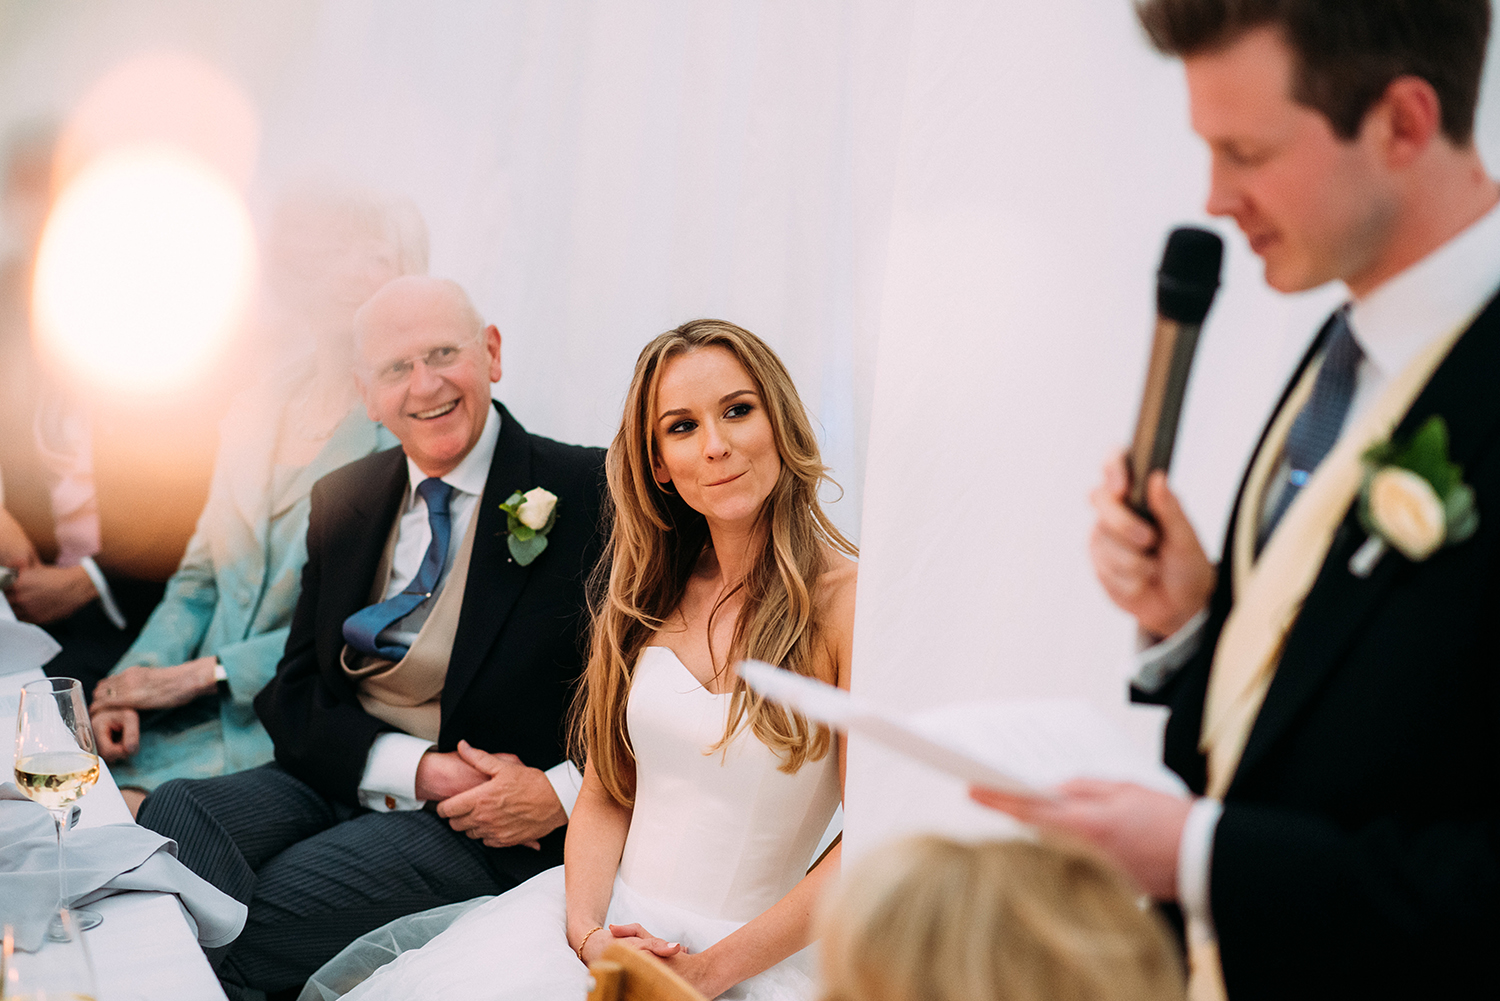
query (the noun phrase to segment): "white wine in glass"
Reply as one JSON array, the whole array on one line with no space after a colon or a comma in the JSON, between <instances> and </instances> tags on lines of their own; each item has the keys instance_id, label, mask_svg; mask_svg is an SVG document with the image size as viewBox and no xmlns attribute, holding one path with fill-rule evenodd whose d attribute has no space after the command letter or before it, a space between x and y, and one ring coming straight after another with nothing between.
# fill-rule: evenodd
<instances>
[{"instance_id":1,"label":"white wine in glass","mask_svg":"<svg viewBox=\"0 0 1500 1001\"><path fill-rule=\"evenodd\" d=\"M23 685L17 719L14 774L18 786L27 796L50 811L58 830L59 911L49 927L49 937L56 941L65 941L66 931L61 924L61 912L68 904L67 884L63 841L70 805L85 794L99 778L99 764L81 684L70 678L46 678ZM90 910L73 910L72 917L80 931L96 927L103 917Z\"/></svg>"},{"instance_id":2,"label":"white wine in glass","mask_svg":"<svg viewBox=\"0 0 1500 1001\"><path fill-rule=\"evenodd\" d=\"M77 752L39 752L15 763L15 775L17 784L28 797L50 810L64 808L82 796L97 780L99 772L98 759L93 755Z\"/></svg>"}]
</instances>

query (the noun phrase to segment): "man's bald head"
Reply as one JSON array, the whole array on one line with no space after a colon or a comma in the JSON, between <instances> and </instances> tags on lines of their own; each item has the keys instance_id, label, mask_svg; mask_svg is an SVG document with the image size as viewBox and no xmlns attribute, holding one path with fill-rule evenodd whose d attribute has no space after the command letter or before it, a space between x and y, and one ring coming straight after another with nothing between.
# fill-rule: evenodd
<instances>
[{"instance_id":1,"label":"man's bald head","mask_svg":"<svg viewBox=\"0 0 1500 1001\"><path fill-rule=\"evenodd\" d=\"M354 315L358 383L370 418L386 426L400 441L406 453L427 476L442 476L457 466L478 441L491 408L490 385L500 379L500 334L494 326L484 326L465 291L455 282L427 276L402 276L381 287Z\"/></svg>"},{"instance_id":2,"label":"man's bald head","mask_svg":"<svg viewBox=\"0 0 1500 1001\"><path fill-rule=\"evenodd\" d=\"M368 329L374 324L415 325L434 323L450 323L468 330L478 339L485 324L463 287L450 279L421 275L405 275L387 282L358 309L354 319L356 349L360 346Z\"/></svg>"}]
</instances>

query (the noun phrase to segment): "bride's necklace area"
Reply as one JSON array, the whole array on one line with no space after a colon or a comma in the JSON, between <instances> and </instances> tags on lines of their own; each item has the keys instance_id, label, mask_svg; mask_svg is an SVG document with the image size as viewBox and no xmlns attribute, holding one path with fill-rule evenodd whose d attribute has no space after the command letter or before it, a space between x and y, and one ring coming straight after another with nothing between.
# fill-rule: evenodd
<instances>
[{"instance_id":1,"label":"bride's necklace area","mask_svg":"<svg viewBox=\"0 0 1500 1001\"><path fill-rule=\"evenodd\" d=\"M735 623L739 610L739 602L733 600L736 586L719 583L716 588L711 582L700 582L699 593L691 595L691 617L688 601L681 602L668 620L671 624L670 632L680 635L690 644L687 657L676 651L679 659L710 693L721 694L732 688L733 675L727 655L728 648L732 641L732 629L716 644L712 632L721 629L724 622ZM719 606L727 596L731 603Z\"/></svg>"}]
</instances>

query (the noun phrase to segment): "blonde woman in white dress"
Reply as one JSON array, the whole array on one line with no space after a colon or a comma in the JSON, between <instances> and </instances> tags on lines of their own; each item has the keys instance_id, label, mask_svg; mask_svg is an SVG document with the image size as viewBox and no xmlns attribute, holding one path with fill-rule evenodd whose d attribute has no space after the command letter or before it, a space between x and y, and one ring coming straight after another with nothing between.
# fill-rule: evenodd
<instances>
[{"instance_id":1,"label":"blonde woman in white dress","mask_svg":"<svg viewBox=\"0 0 1500 1001\"><path fill-rule=\"evenodd\" d=\"M642 351L607 466L615 514L608 551L597 576L589 664L574 720L576 744L587 764L566 841L565 865L471 909L421 949L403 953L345 996L352 999L485 998L578 1001L586 989L586 965L615 943L654 953L708 997L801 1001L815 992L807 955L818 897L840 865L837 846L810 871L806 868L842 794L843 742L751 694L731 668L741 657L756 657L843 687L849 684L857 551L823 515L816 491L826 477L808 416L781 362L759 338L727 322L699 319L660 336ZM303 997L331 997L347 986L350 966L372 965L357 943L317 974Z\"/></svg>"}]
</instances>

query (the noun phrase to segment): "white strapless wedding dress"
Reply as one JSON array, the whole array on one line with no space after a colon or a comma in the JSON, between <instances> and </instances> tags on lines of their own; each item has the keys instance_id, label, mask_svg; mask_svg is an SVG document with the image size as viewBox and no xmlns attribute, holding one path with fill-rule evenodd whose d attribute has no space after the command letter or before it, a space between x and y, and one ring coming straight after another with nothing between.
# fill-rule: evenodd
<instances>
[{"instance_id":1,"label":"white strapless wedding dress","mask_svg":"<svg viewBox=\"0 0 1500 1001\"><path fill-rule=\"evenodd\" d=\"M779 770L780 759L744 728L722 752L707 753L723 734L730 697L709 693L667 647L651 646L640 657L628 702L627 721L637 760L636 801L608 913L608 923L638 923L657 936L701 952L777 902L803 877L840 797L835 755L806 764L792 776ZM566 940L563 868L558 866L470 910L422 948L403 953L347 995L348 1001L405 1001L411 997L511 999L515 1001L583 1001L587 974ZM759 1001L805 1001L814 991L809 949L723 994L723 998Z\"/></svg>"}]
</instances>

